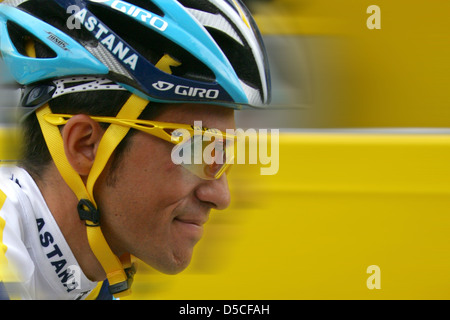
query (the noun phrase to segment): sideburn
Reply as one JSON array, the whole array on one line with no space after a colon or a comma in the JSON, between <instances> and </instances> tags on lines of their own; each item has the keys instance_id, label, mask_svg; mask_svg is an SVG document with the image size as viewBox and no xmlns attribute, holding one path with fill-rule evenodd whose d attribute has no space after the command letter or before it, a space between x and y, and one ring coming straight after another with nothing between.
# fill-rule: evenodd
<instances>
[{"instance_id":1,"label":"sideburn","mask_svg":"<svg viewBox=\"0 0 450 320\"><path fill-rule=\"evenodd\" d=\"M106 180L107 186L112 187L116 186L117 178L117 172L119 168L123 165L123 160L125 153L129 151L131 143L131 138L136 134L136 130L130 128L130 130L123 140L119 144L116 148L112 155L110 160L111 162Z\"/></svg>"}]
</instances>

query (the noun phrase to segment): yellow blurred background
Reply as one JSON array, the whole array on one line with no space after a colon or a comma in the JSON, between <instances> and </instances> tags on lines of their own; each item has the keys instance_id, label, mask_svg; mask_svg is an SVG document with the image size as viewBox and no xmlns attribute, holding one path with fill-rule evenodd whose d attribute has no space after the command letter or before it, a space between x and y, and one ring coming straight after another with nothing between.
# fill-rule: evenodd
<instances>
[{"instance_id":1,"label":"yellow blurred background","mask_svg":"<svg viewBox=\"0 0 450 320\"><path fill-rule=\"evenodd\" d=\"M447 14L450 10L450 2L446 0L427 1L423 0L376 0L372 1L358 0L284 0L262 1L254 0L248 2L265 36L273 69L275 102L288 98L288 106L301 107L301 110L277 113L283 118L279 126L285 123L290 127L310 128L365 127L448 127L450 122L450 89L450 21ZM381 30L368 30L366 23L370 15L365 12L370 5L378 5L381 11ZM286 98L286 87L295 87L297 94L291 92L291 97ZM279 97L281 91L284 97Z\"/></svg>"},{"instance_id":2,"label":"yellow blurred background","mask_svg":"<svg viewBox=\"0 0 450 320\"><path fill-rule=\"evenodd\" d=\"M280 145L280 170L276 176L260 176L258 166L236 166L229 177L233 198L231 207L227 211L213 214L189 268L178 276L165 276L145 266L137 276L132 299L450 299L450 130L450 89L450 2L443 0L432 1L292 0L256 1L247 1L263 33L270 56L274 86L274 111L241 111L237 117L238 128L281 128ZM381 29L368 30L367 19L371 16L366 11L370 5L378 5L381 11ZM378 279L373 282L368 267L379 266ZM368 283L379 283L380 289L370 289Z\"/></svg>"},{"instance_id":3,"label":"yellow blurred background","mask_svg":"<svg viewBox=\"0 0 450 320\"><path fill-rule=\"evenodd\" d=\"M138 272L131 299L284 299L450 299L450 200L448 182L450 175L450 140L446 134L338 134L293 134L285 133L280 136L280 170L276 176L260 176L260 166L237 165L232 169L229 179L232 195L232 205L225 212L213 212L205 230L205 234L195 251L192 263L183 273L175 276L163 275L145 266ZM369 289L367 268L372 265L379 266L379 289Z\"/></svg>"},{"instance_id":4,"label":"yellow blurred background","mask_svg":"<svg viewBox=\"0 0 450 320\"><path fill-rule=\"evenodd\" d=\"M257 165L237 165L229 175L232 203L227 211L213 213L188 269L176 276L166 276L141 263L130 299L450 299L450 129L450 22L448 15L450 4L449 0L373 0L253 0L247 2L261 28L270 56L274 86L274 104L271 111L240 111L237 115L238 128L281 128L279 174L272 176L261 176ZM0 139L3 160L16 157L13 139L3 130ZM381 29L368 30L366 22L370 15L366 11L371 4L381 8ZM380 289L369 289L367 267L378 265Z\"/></svg>"}]
</instances>

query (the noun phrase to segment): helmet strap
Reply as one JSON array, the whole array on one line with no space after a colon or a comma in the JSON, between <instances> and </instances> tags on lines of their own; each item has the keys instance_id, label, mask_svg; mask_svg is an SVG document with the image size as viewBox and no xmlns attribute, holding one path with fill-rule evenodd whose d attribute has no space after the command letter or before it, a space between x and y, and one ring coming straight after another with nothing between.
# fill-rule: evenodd
<instances>
[{"instance_id":1,"label":"helmet strap","mask_svg":"<svg viewBox=\"0 0 450 320\"><path fill-rule=\"evenodd\" d=\"M113 253L105 239L100 226L99 214L95 200L93 196L93 190L95 183L103 170L115 149L127 134L130 129L128 127L112 124L108 128L105 132L98 147L95 160L88 177L86 185L83 182L80 176L71 166L65 154L63 141L59 128L45 121L44 116L52 112L48 104L47 104L36 111L37 116L42 132L51 155L59 172L67 184L75 194L79 200L78 209L81 219L85 220L89 244L94 254L102 266L107 276L110 287L110 291L116 298L124 296L131 293L130 287L134 273L134 267L129 263L130 257L122 257L127 261L126 265ZM137 119L148 104L148 101L133 94L123 106L116 117L131 119Z\"/></svg>"}]
</instances>

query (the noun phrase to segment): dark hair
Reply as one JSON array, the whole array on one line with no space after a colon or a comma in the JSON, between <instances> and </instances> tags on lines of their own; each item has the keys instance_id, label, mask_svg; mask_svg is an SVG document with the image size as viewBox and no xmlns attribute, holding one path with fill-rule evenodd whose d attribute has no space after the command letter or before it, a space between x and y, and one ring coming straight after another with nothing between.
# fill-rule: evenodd
<instances>
[{"instance_id":1,"label":"dark hair","mask_svg":"<svg viewBox=\"0 0 450 320\"><path fill-rule=\"evenodd\" d=\"M91 92L75 93L60 97L50 102L49 105L53 113L76 114L80 113L99 116L113 116L117 114L123 104L129 97L130 93L125 91L100 91L96 92ZM23 136L24 140L22 153L21 166L25 168L33 177L40 178L45 169L52 159L41 130L36 114L33 113L26 118L23 123Z\"/></svg>"}]
</instances>

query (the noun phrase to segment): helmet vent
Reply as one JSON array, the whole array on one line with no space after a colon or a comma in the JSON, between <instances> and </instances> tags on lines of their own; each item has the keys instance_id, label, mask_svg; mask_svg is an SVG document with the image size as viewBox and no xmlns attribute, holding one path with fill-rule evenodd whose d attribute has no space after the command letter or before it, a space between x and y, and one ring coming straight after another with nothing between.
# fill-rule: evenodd
<instances>
[{"instance_id":1,"label":"helmet vent","mask_svg":"<svg viewBox=\"0 0 450 320\"><path fill-rule=\"evenodd\" d=\"M232 26L227 19L226 19L221 15L217 14L213 14L198 10L194 9L189 9L190 13L206 28L219 30L225 33L243 46L244 45L243 41L241 37Z\"/></svg>"},{"instance_id":2,"label":"helmet vent","mask_svg":"<svg viewBox=\"0 0 450 320\"><path fill-rule=\"evenodd\" d=\"M190 0L179 0L180 3L187 8L193 9L213 14L217 14L220 13L216 6L212 4L208 1Z\"/></svg>"},{"instance_id":3,"label":"helmet vent","mask_svg":"<svg viewBox=\"0 0 450 320\"><path fill-rule=\"evenodd\" d=\"M250 51L251 49L246 46L243 46L228 34L214 28L206 27L208 31L222 50L234 68L239 79L251 87L256 88L260 88L262 87L256 63Z\"/></svg>"},{"instance_id":4,"label":"helmet vent","mask_svg":"<svg viewBox=\"0 0 450 320\"><path fill-rule=\"evenodd\" d=\"M15 23L10 21L7 22L7 27L10 38L13 44L19 53L23 55L28 57L39 58L53 58L57 56L55 52L45 44L43 43L33 35Z\"/></svg>"}]
</instances>

